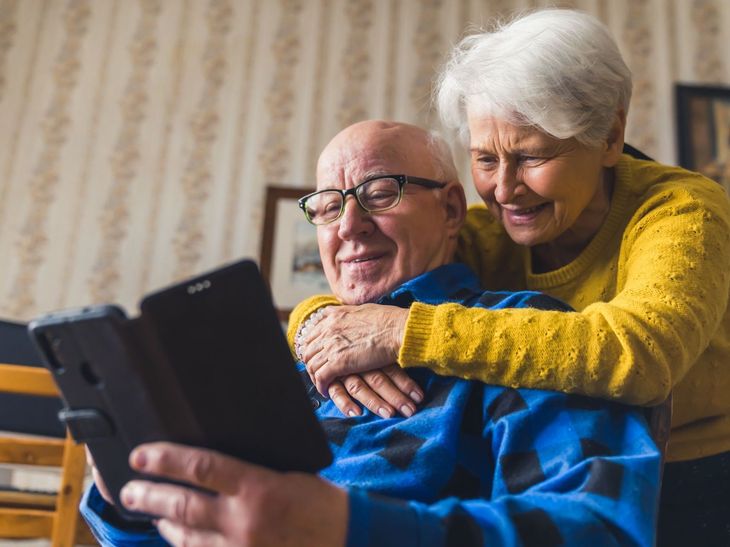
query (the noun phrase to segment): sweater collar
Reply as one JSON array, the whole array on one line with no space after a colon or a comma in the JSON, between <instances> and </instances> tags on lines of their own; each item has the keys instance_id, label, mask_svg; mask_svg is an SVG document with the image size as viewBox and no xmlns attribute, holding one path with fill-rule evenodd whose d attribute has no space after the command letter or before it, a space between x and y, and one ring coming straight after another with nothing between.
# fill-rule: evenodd
<instances>
[{"instance_id":1,"label":"sweater collar","mask_svg":"<svg viewBox=\"0 0 730 547\"><path fill-rule=\"evenodd\" d=\"M451 301L461 301L466 293L478 293L480 288L479 281L470 268L462 263L451 263L439 267L416 277L404 283L389 294L380 298L376 303L401 307L408 307L415 301L431 304L436 304Z\"/></svg>"}]
</instances>

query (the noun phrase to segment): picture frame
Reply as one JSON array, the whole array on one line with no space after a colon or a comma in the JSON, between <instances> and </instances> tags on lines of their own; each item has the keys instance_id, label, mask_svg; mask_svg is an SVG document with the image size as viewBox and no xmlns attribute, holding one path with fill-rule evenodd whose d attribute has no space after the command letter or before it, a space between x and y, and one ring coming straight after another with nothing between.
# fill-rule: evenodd
<instances>
[{"instance_id":1,"label":"picture frame","mask_svg":"<svg viewBox=\"0 0 730 547\"><path fill-rule=\"evenodd\" d=\"M280 321L286 322L293 307L299 302L312 295L329 293L330 289L323 271L319 254L316 236L316 228L308 222L298 205L298 199L314 190L313 189L285 186L269 185L266 189L264 221L261 240L260 261L260 269L263 277L268 281Z\"/></svg>"},{"instance_id":2,"label":"picture frame","mask_svg":"<svg viewBox=\"0 0 730 547\"><path fill-rule=\"evenodd\" d=\"M678 137L679 164L688 169L699 172L723 185L730 193L730 88L677 84L676 89L676 102Z\"/></svg>"}]
</instances>

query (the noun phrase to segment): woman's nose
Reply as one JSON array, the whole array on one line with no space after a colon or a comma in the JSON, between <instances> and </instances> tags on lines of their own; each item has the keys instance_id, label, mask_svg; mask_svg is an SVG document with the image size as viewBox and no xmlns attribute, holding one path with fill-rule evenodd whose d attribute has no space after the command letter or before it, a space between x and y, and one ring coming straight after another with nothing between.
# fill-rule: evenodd
<instances>
[{"instance_id":1,"label":"woman's nose","mask_svg":"<svg viewBox=\"0 0 730 547\"><path fill-rule=\"evenodd\" d=\"M508 203L513 200L515 196L521 195L525 193L524 185L518 175L518 170L514 167L509 165L503 164L499 168L495 174L495 180L494 178L495 188L494 195L497 202L503 204Z\"/></svg>"}]
</instances>

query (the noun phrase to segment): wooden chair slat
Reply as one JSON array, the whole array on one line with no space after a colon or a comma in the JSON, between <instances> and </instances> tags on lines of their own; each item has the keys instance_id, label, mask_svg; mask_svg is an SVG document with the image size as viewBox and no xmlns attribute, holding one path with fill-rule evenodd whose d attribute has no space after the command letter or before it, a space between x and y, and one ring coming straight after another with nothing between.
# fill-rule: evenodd
<instances>
[{"instance_id":1,"label":"wooden chair slat","mask_svg":"<svg viewBox=\"0 0 730 547\"><path fill-rule=\"evenodd\" d=\"M47 466L62 466L65 443L64 439L45 439L10 437L0 437L0 462L4 463Z\"/></svg>"},{"instance_id":2,"label":"wooden chair slat","mask_svg":"<svg viewBox=\"0 0 730 547\"><path fill-rule=\"evenodd\" d=\"M45 368L8 364L0 364L0 391L8 393L16 393L30 395L35 395L53 397L59 396L59 393L50 373Z\"/></svg>"},{"instance_id":3,"label":"wooden chair slat","mask_svg":"<svg viewBox=\"0 0 730 547\"><path fill-rule=\"evenodd\" d=\"M49 537L52 529L53 521L53 513L50 511L28 509L0 508L0 537L14 539L28 538Z\"/></svg>"},{"instance_id":4,"label":"wooden chair slat","mask_svg":"<svg viewBox=\"0 0 730 547\"><path fill-rule=\"evenodd\" d=\"M53 511L56 506L56 501L57 497L55 493L49 493L31 492L19 490L0 490L0 508L6 507L15 508L23 508L45 510Z\"/></svg>"}]
</instances>

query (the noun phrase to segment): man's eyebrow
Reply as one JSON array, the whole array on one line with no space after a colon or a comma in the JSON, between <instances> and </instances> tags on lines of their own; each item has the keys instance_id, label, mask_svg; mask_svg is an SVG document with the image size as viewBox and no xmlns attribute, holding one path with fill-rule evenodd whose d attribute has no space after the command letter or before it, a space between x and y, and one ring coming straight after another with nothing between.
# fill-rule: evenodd
<instances>
[{"instance_id":1,"label":"man's eyebrow","mask_svg":"<svg viewBox=\"0 0 730 547\"><path fill-rule=\"evenodd\" d=\"M365 173L361 180L362 181L368 180L372 178L386 175L393 174L391 171L387 171L380 169L379 170L369 171Z\"/></svg>"},{"instance_id":2,"label":"man's eyebrow","mask_svg":"<svg viewBox=\"0 0 730 547\"><path fill-rule=\"evenodd\" d=\"M357 184L358 184L376 177L394 174L392 171L379 170L375 171L368 171L358 180ZM327 185L318 190L324 190L339 189L339 183L332 182L328 182Z\"/></svg>"}]
</instances>

